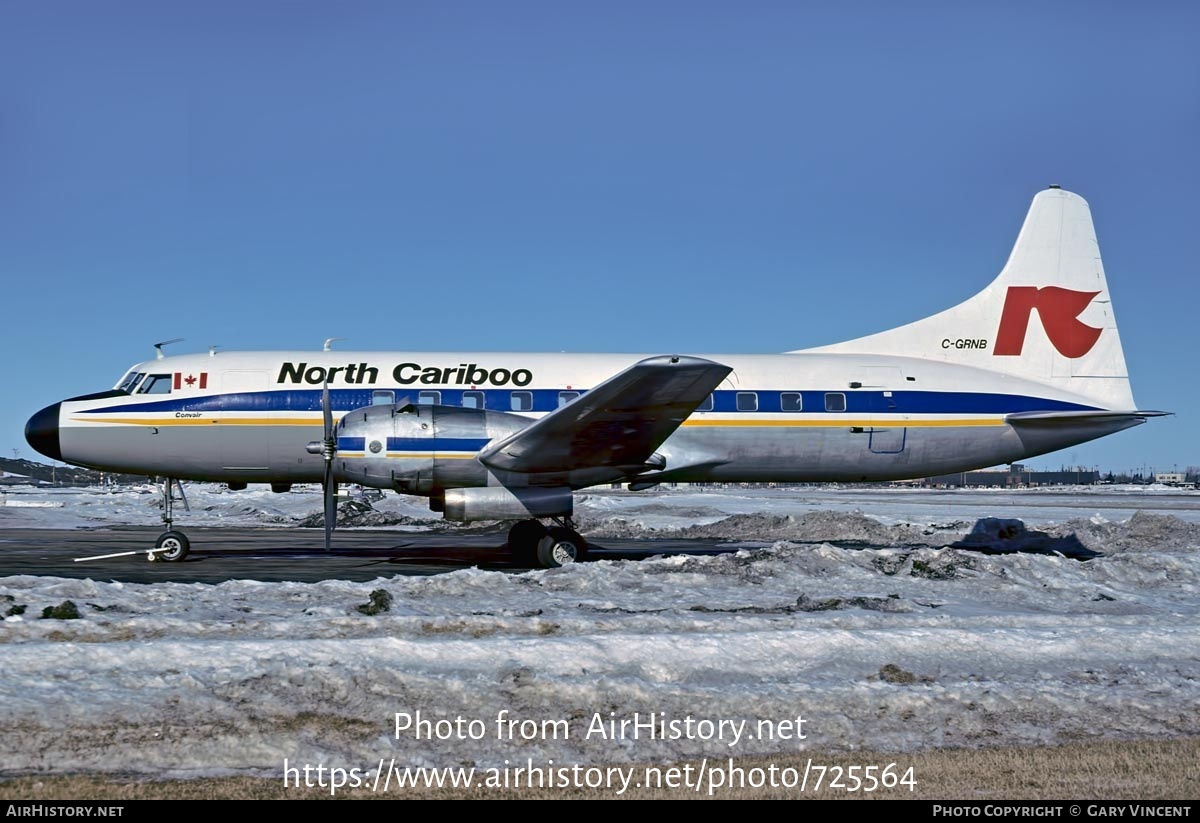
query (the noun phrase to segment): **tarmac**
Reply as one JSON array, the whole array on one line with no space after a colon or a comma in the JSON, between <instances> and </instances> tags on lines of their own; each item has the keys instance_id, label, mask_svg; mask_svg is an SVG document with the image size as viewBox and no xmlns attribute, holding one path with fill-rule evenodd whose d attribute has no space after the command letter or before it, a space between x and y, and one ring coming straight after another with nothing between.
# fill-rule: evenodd
<instances>
[{"instance_id":1,"label":"tarmac","mask_svg":"<svg viewBox=\"0 0 1200 823\"><path fill-rule=\"evenodd\" d=\"M152 548L161 528L126 527L87 529L0 529L0 576L26 575L135 582L219 583L231 579L308 582L335 579L369 582L382 576L436 574L474 566L487 569L525 571L528 567L515 564L506 544L506 532L460 533L404 532L382 529L354 529L335 532L331 551L324 551L324 530L297 528L193 528L184 530L192 548L183 562L149 562L146 550ZM607 539L589 546L589 559L635 559L681 553L700 555L726 553L740 547L706 540L631 540ZM87 559L129 552L133 555Z\"/></svg>"}]
</instances>

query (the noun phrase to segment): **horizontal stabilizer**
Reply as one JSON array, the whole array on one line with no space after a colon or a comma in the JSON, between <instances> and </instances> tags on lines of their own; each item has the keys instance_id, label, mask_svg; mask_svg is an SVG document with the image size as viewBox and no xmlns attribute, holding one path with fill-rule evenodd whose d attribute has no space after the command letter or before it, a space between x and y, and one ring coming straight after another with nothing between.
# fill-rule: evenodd
<instances>
[{"instance_id":1,"label":"horizontal stabilizer","mask_svg":"<svg viewBox=\"0 0 1200 823\"><path fill-rule=\"evenodd\" d=\"M1085 410L1083 411L1033 411L1012 413L1005 416L1006 422L1016 425L1023 424L1036 424L1052 425L1058 423L1066 425L1087 421L1132 421L1143 422L1148 418L1172 415L1172 412L1140 410L1134 411Z\"/></svg>"},{"instance_id":2,"label":"horizontal stabilizer","mask_svg":"<svg viewBox=\"0 0 1200 823\"><path fill-rule=\"evenodd\" d=\"M1005 420L1011 427L1022 443L1028 455L1042 454L1137 426L1145 422L1148 418L1162 416L1169 413L1158 411L1126 410L1080 410L1076 411L1032 411L1012 413L1005 416Z\"/></svg>"}]
</instances>

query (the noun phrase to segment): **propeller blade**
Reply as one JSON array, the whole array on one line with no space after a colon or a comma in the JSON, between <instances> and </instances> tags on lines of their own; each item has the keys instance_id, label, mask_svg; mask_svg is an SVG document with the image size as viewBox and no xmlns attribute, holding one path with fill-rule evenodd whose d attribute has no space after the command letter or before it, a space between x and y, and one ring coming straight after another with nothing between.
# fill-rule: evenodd
<instances>
[{"instance_id":1,"label":"propeller blade","mask_svg":"<svg viewBox=\"0 0 1200 823\"><path fill-rule=\"evenodd\" d=\"M333 459L336 449L329 388L327 379L323 385L322 406L324 430L323 453L325 463L323 479L325 550L330 552L332 532L336 526L336 482L333 475Z\"/></svg>"},{"instance_id":2,"label":"propeller blade","mask_svg":"<svg viewBox=\"0 0 1200 823\"><path fill-rule=\"evenodd\" d=\"M325 469L323 482L324 506L325 550L331 551L331 536L336 523L336 484L333 479L332 462L328 460L325 465Z\"/></svg>"}]
</instances>

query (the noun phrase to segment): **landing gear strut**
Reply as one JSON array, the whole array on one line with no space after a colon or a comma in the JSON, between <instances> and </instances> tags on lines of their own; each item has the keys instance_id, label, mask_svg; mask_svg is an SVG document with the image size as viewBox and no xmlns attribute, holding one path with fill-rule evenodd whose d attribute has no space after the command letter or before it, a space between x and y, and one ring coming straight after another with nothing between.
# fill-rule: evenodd
<instances>
[{"instance_id":1,"label":"landing gear strut","mask_svg":"<svg viewBox=\"0 0 1200 823\"><path fill-rule=\"evenodd\" d=\"M555 525L547 527L535 518L518 522L509 530L508 543L515 563L524 566L554 568L585 560L587 551L586 540L576 531L570 518L553 518Z\"/></svg>"},{"instance_id":2,"label":"landing gear strut","mask_svg":"<svg viewBox=\"0 0 1200 823\"><path fill-rule=\"evenodd\" d=\"M155 545L156 551L149 553L150 562L159 561L178 562L186 559L190 546L187 537L181 532L172 529L173 515L173 506L176 488L187 512L190 509L180 481L173 478L165 478L163 484L163 512L162 517L166 531L159 536Z\"/></svg>"}]
</instances>

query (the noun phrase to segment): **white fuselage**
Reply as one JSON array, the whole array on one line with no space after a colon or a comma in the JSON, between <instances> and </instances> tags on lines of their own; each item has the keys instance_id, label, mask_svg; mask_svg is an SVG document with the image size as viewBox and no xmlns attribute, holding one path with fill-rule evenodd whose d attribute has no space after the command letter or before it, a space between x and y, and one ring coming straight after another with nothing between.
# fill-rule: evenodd
<instances>
[{"instance_id":1,"label":"white fuselage","mask_svg":"<svg viewBox=\"0 0 1200 823\"><path fill-rule=\"evenodd\" d=\"M404 402L485 409L536 419L645 357L640 354L601 354L279 351L170 356L135 365L129 375L146 374L126 393L62 401L56 421L60 460L107 470L211 481L285 483L320 481L323 459L306 451L306 444L322 436L322 388L328 384L334 419L357 407ZM700 355L733 368L722 384L658 449L664 468L645 477L686 481L868 481L919 477L1015 461L1092 439L1141 421L1081 422L1029 432L1005 422L1012 413L1095 411L1097 402L1033 381L972 367L908 357L857 354L797 353L772 355ZM430 459L469 459L481 444L433 439L429 441ZM417 459L410 451L396 459Z\"/></svg>"}]
</instances>

